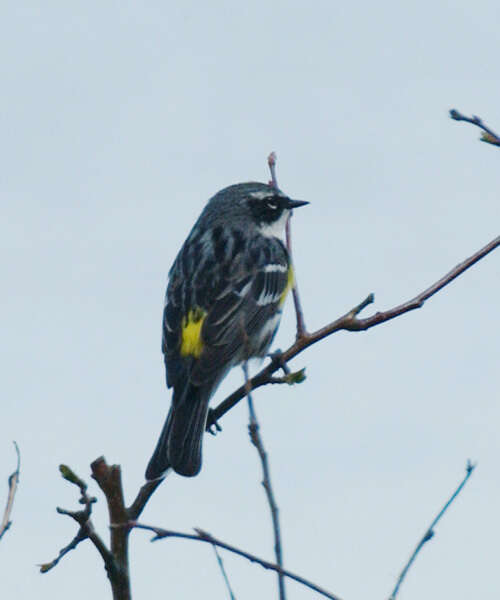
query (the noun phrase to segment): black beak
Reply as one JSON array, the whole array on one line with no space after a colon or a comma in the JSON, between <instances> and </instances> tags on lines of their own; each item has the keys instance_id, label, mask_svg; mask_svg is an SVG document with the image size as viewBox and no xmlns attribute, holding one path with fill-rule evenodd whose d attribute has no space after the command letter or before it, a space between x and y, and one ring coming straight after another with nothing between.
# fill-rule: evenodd
<instances>
[{"instance_id":1,"label":"black beak","mask_svg":"<svg viewBox=\"0 0 500 600\"><path fill-rule=\"evenodd\" d=\"M306 201L298 200L293 200L289 198L288 198L285 204L285 208L290 209L292 209L307 205L310 202Z\"/></svg>"}]
</instances>

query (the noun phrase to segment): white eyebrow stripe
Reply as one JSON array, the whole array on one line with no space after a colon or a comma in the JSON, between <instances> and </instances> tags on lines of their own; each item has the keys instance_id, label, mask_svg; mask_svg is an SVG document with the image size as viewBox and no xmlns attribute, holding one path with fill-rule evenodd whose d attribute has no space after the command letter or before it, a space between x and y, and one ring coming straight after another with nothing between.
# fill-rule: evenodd
<instances>
[{"instance_id":1,"label":"white eyebrow stripe","mask_svg":"<svg viewBox=\"0 0 500 600\"><path fill-rule=\"evenodd\" d=\"M270 199L275 195L271 190L264 190L262 191L257 191L249 193L250 198L251 197L259 200Z\"/></svg>"}]
</instances>

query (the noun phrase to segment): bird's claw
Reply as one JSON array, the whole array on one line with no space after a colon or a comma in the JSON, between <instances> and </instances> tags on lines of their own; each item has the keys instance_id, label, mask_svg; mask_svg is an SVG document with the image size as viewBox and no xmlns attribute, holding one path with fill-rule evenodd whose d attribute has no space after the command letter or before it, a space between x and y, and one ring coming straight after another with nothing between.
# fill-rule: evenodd
<instances>
[{"instance_id":1,"label":"bird's claw","mask_svg":"<svg viewBox=\"0 0 500 600\"><path fill-rule=\"evenodd\" d=\"M283 356L283 352L279 349L268 355L273 363L282 369L283 373L286 375L290 374L290 370Z\"/></svg>"},{"instance_id":2,"label":"bird's claw","mask_svg":"<svg viewBox=\"0 0 500 600\"><path fill-rule=\"evenodd\" d=\"M213 409L209 409L207 417L206 431L211 434L215 436L218 432L222 431L222 428L217 421L214 415L214 411Z\"/></svg>"}]
</instances>

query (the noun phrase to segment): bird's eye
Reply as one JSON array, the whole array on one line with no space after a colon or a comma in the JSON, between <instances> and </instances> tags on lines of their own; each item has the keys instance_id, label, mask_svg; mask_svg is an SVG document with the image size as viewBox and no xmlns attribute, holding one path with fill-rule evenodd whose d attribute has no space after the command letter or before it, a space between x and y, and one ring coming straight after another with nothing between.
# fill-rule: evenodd
<instances>
[{"instance_id":1,"label":"bird's eye","mask_svg":"<svg viewBox=\"0 0 500 600\"><path fill-rule=\"evenodd\" d=\"M278 203L275 199L271 199L267 201L267 207L274 210L278 208Z\"/></svg>"}]
</instances>

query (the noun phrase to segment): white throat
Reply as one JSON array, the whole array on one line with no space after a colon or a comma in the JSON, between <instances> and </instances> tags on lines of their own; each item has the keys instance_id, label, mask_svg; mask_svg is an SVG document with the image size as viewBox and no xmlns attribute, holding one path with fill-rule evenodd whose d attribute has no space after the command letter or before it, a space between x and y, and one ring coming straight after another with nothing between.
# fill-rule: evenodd
<instances>
[{"instance_id":1,"label":"white throat","mask_svg":"<svg viewBox=\"0 0 500 600\"><path fill-rule=\"evenodd\" d=\"M259 231L263 236L268 237L276 237L285 243L285 236L286 224L288 219L290 215L290 210L285 209L279 219L274 222L270 224L263 224L259 227Z\"/></svg>"}]
</instances>

